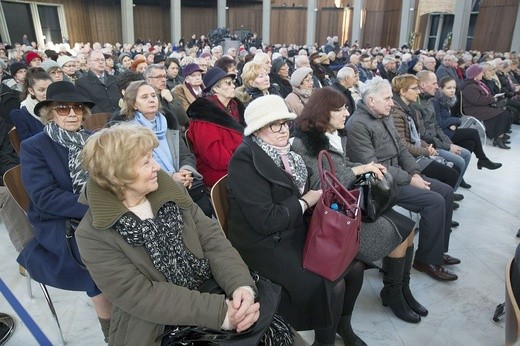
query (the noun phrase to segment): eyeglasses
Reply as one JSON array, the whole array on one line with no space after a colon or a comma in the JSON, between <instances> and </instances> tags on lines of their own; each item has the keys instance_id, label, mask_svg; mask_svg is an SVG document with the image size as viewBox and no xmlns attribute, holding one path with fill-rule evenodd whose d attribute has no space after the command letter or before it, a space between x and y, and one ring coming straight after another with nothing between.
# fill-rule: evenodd
<instances>
[{"instance_id":1,"label":"eyeglasses","mask_svg":"<svg viewBox=\"0 0 520 346\"><path fill-rule=\"evenodd\" d=\"M345 104L344 106L340 107L342 108L332 109L332 112L339 112L337 113L341 112L341 113L346 111L347 109Z\"/></svg>"},{"instance_id":2,"label":"eyeglasses","mask_svg":"<svg viewBox=\"0 0 520 346\"><path fill-rule=\"evenodd\" d=\"M59 105L53 108L59 116L67 116L70 114L70 110L74 110L72 111L77 115L83 115L85 108L83 104L75 104L71 106L65 105Z\"/></svg>"},{"instance_id":3,"label":"eyeglasses","mask_svg":"<svg viewBox=\"0 0 520 346\"><path fill-rule=\"evenodd\" d=\"M98 59L94 59L90 60L90 61L98 63L101 62L105 62L105 61L104 57L103 59L99 58Z\"/></svg>"},{"instance_id":4,"label":"eyeglasses","mask_svg":"<svg viewBox=\"0 0 520 346\"><path fill-rule=\"evenodd\" d=\"M269 124L269 127L272 132L277 133L281 132L283 127L289 127L289 120L284 120L286 121L277 122Z\"/></svg>"},{"instance_id":5,"label":"eyeglasses","mask_svg":"<svg viewBox=\"0 0 520 346\"><path fill-rule=\"evenodd\" d=\"M154 79L167 79L167 76L165 75L161 75L157 76L151 76L147 78Z\"/></svg>"},{"instance_id":6,"label":"eyeglasses","mask_svg":"<svg viewBox=\"0 0 520 346\"><path fill-rule=\"evenodd\" d=\"M361 62L368 63L366 62L370 62L373 60L364 60Z\"/></svg>"},{"instance_id":7,"label":"eyeglasses","mask_svg":"<svg viewBox=\"0 0 520 346\"><path fill-rule=\"evenodd\" d=\"M76 66L74 63L72 64L66 64L62 66L65 68L71 68Z\"/></svg>"},{"instance_id":8,"label":"eyeglasses","mask_svg":"<svg viewBox=\"0 0 520 346\"><path fill-rule=\"evenodd\" d=\"M220 84L221 86L224 85L229 86L234 85L234 81L232 80L224 80L226 81L222 81Z\"/></svg>"}]
</instances>

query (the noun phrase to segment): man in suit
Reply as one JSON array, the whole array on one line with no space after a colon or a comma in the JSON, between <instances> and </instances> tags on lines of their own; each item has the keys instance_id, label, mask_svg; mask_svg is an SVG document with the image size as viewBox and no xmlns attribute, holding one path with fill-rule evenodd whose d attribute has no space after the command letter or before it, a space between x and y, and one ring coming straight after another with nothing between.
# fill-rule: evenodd
<instances>
[{"instance_id":1,"label":"man in suit","mask_svg":"<svg viewBox=\"0 0 520 346\"><path fill-rule=\"evenodd\" d=\"M89 68L88 73L76 81L76 85L81 93L94 102L95 102L95 106L91 109L92 113L109 112L111 113L119 109L118 103L120 97L117 85L117 77L107 74L105 70L106 64L104 54L100 51L92 51L88 57L87 61Z\"/></svg>"}]
</instances>

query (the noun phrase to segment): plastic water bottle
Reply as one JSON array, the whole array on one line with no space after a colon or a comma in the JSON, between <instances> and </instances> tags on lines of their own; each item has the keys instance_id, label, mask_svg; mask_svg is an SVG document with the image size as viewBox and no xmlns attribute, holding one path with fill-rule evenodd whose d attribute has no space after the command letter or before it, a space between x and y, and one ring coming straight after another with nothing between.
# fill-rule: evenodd
<instances>
[{"instance_id":1,"label":"plastic water bottle","mask_svg":"<svg viewBox=\"0 0 520 346\"><path fill-rule=\"evenodd\" d=\"M333 211L339 212L340 210L340 209L338 204L334 202L334 203L331 204L330 207Z\"/></svg>"}]
</instances>

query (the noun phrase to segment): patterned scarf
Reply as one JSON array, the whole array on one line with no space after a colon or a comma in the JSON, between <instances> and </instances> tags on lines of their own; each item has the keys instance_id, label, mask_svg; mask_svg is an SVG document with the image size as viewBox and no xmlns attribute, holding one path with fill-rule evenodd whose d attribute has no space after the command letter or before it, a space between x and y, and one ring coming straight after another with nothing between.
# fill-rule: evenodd
<instances>
[{"instance_id":1,"label":"patterned scarf","mask_svg":"<svg viewBox=\"0 0 520 346\"><path fill-rule=\"evenodd\" d=\"M279 167L289 174L295 184L301 193L303 193L307 179L307 170L304 162L301 156L290 150L290 144L283 147L276 147L268 144L258 137L253 135L251 136L252 140L264 150L267 154L275 163Z\"/></svg>"},{"instance_id":2,"label":"patterned scarf","mask_svg":"<svg viewBox=\"0 0 520 346\"><path fill-rule=\"evenodd\" d=\"M80 153L84 146L86 141L90 134L83 129L73 132L66 131L53 122L50 122L44 126L44 132L55 142L68 149L68 166L72 182L73 192L76 193L80 193L84 186L88 177L88 173L81 167L81 163L79 159Z\"/></svg>"},{"instance_id":3,"label":"patterned scarf","mask_svg":"<svg viewBox=\"0 0 520 346\"><path fill-rule=\"evenodd\" d=\"M211 278L209 260L198 258L186 248L182 237L183 223L182 215L179 207L172 202L166 202L159 210L156 217L152 219L141 220L131 212L124 214L114 225L115 230L124 238L127 243L133 246L144 246L150 256L155 268L163 274L168 282L190 289L196 289L206 280Z\"/></svg>"}]
</instances>

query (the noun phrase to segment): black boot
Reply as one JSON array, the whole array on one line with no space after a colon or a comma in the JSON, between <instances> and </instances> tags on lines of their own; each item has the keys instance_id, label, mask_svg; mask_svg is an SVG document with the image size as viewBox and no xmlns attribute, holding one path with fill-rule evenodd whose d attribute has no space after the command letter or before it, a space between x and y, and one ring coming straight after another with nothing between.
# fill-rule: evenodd
<instances>
[{"instance_id":1,"label":"black boot","mask_svg":"<svg viewBox=\"0 0 520 346\"><path fill-rule=\"evenodd\" d=\"M498 137L493 140L493 146L497 146L502 149L511 149L511 147L507 146L505 143L503 138L499 137Z\"/></svg>"},{"instance_id":2,"label":"black boot","mask_svg":"<svg viewBox=\"0 0 520 346\"><path fill-rule=\"evenodd\" d=\"M403 297L402 286L405 257L397 258L383 257L383 267L384 275L383 280L384 286L380 293L383 305L384 307L389 306L396 316L405 321L412 323L419 323L422 318L413 311Z\"/></svg>"},{"instance_id":3,"label":"black boot","mask_svg":"<svg viewBox=\"0 0 520 346\"><path fill-rule=\"evenodd\" d=\"M315 340L311 346L333 346L336 344L334 343L329 343L331 344L327 343L328 344L321 343L316 340Z\"/></svg>"},{"instance_id":4,"label":"black boot","mask_svg":"<svg viewBox=\"0 0 520 346\"><path fill-rule=\"evenodd\" d=\"M367 344L360 338L356 335L352 328L351 323L351 315L341 316L337 329L337 332L342 338L346 346L367 346Z\"/></svg>"},{"instance_id":5,"label":"black boot","mask_svg":"<svg viewBox=\"0 0 520 346\"><path fill-rule=\"evenodd\" d=\"M466 189L470 189L472 186L466 182L465 181L463 178L461 182L459 185L461 187Z\"/></svg>"},{"instance_id":6,"label":"black boot","mask_svg":"<svg viewBox=\"0 0 520 346\"><path fill-rule=\"evenodd\" d=\"M488 169L493 170L500 168L503 165L500 163L496 163L486 158L487 159L479 159L477 163L477 167L479 170L483 168L483 167Z\"/></svg>"},{"instance_id":7,"label":"black boot","mask_svg":"<svg viewBox=\"0 0 520 346\"><path fill-rule=\"evenodd\" d=\"M421 316L427 316L428 310L418 302L416 300L412 294L409 286L410 278L410 271L412 266L413 260L414 250L413 246L408 247L406 251L404 267L403 275L402 288L403 295L405 300L413 311L417 314Z\"/></svg>"}]
</instances>

